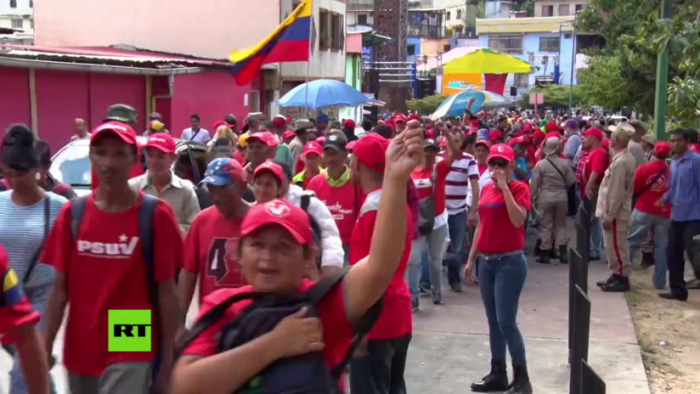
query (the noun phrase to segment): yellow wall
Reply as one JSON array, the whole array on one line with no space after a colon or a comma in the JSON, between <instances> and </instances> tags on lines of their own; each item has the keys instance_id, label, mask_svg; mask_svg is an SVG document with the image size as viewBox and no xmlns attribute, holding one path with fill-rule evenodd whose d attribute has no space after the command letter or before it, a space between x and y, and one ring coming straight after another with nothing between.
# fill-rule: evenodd
<instances>
[{"instance_id":1,"label":"yellow wall","mask_svg":"<svg viewBox=\"0 0 700 394\"><path fill-rule=\"evenodd\" d=\"M450 74L444 74L442 80L442 94L447 95L451 95L459 93L465 90L481 90L482 78L482 74L469 74L454 73Z\"/></svg>"}]
</instances>

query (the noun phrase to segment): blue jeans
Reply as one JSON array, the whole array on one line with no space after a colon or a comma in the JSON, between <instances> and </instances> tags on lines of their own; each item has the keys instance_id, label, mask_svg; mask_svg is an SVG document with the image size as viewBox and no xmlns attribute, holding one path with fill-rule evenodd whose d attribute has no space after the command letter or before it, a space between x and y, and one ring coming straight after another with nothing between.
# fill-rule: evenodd
<instances>
[{"instance_id":1,"label":"blue jeans","mask_svg":"<svg viewBox=\"0 0 700 394\"><path fill-rule=\"evenodd\" d=\"M596 206L592 205L592 210L591 214L592 218L590 228L590 251L589 256L592 257L601 258L604 252L603 241L603 232L602 223L601 219L594 216L595 212L595 207ZM580 222L581 218L581 214L583 206L582 202L579 206L579 213L576 219Z\"/></svg>"},{"instance_id":2,"label":"blue jeans","mask_svg":"<svg viewBox=\"0 0 700 394\"><path fill-rule=\"evenodd\" d=\"M51 283L37 287L24 289L24 291L28 301L32 304L33 309L39 313L42 319L35 328L40 331L42 325L45 305L46 307L47 298L53 283ZM10 372L10 394L23 394L28 392L28 390L21 367L18 354L16 354L13 361L13 366ZM51 393L56 393L55 385L51 378L50 385Z\"/></svg>"},{"instance_id":3,"label":"blue jeans","mask_svg":"<svg viewBox=\"0 0 700 394\"><path fill-rule=\"evenodd\" d=\"M667 266L667 257L668 233L670 226L670 220L663 217L642 212L635 209L631 215L628 236L630 259L633 259L637 250L651 230L652 231L654 258L655 262L654 271L652 282L655 288L660 290L666 288Z\"/></svg>"},{"instance_id":4,"label":"blue jeans","mask_svg":"<svg viewBox=\"0 0 700 394\"><path fill-rule=\"evenodd\" d=\"M478 276L482 300L484 304L489 327L489 337L492 360L506 362L506 349L508 349L514 366L526 366L526 358L524 342L516 321L519 305L519 300L527 274L527 264L525 256L522 252L503 256L481 256Z\"/></svg>"},{"instance_id":5,"label":"blue jeans","mask_svg":"<svg viewBox=\"0 0 700 394\"><path fill-rule=\"evenodd\" d=\"M448 222L450 241L447 252L444 257L447 263L448 273L448 281L450 285L454 285L461 286L462 281L460 273L463 260L464 260L464 246L467 233L467 211L462 212L454 215L449 215Z\"/></svg>"},{"instance_id":6,"label":"blue jeans","mask_svg":"<svg viewBox=\"0 0 700 394\"><path fill-rule=\"evenodd\" d=\"M446 225L442 226L433 230L430 234L421 236L412 242L411 249L406 275L409 291L413 300L418 300L420 295L419 283L422 275L422 262L426 252L428 256L429 273L428 275L431 284L433 299L440 300L442 260L444 253L444 246L448 230Z\"/></svg>"}]
</instances>

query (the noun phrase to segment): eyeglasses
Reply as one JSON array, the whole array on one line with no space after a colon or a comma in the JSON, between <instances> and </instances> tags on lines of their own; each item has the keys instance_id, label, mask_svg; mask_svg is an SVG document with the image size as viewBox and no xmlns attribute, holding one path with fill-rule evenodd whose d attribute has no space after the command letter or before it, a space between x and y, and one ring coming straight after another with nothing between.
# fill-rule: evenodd
<instances>
[{"instance_id":1,"label":"eyeglasses","mask_svg":"<svg viewBox=\"0 0 700 394\"><path fill-rule=\"evenodd\" d=\"M504 160L496 159L494 160L488 161L488 165L491 167L493 167L504 168L508 166L509 162Z\"/></svg>"}]
</instances>

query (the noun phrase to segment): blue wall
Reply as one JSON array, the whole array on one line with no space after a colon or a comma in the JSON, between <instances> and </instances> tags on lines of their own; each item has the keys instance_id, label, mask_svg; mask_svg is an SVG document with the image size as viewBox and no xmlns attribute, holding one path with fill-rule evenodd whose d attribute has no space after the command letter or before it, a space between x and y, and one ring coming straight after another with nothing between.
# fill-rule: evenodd
<instances>
[{"instance_id":1,"label":"blue wall","mask_svg":"<svg viewBox=\"0 0 700 394\"><path fill-rule=\"evenodd\" d=\"M408 55L406 61L409 62L416 62L420 59L418 58L421 54L421 38L410 37L408 38L407 39L407 45L414 45L415 49L415 55L413 56Z\"/></svg>"},{"instance_id":2,"label":"blue wall","mask_svg":"<svg viewBox=\"0 0 700 394\"><path fill-rule=\"evenodd\" d=\"M560 38L560 52L539 52L539 43L540 37L555 37L559 36L559 32L553 33L529 33L523 35L523 54L510 54L513 56L528 62L528 52L533 52L535 57L535 65L541 69L529 75L529 84L532 88L535 84L535 76L549 75L553 76L555 67L554 58L560 55L560 84L565 85L571 84L571 72L572 52L573 36L570 32L569 38L565 38L567 32L562 32ZM479 36L479 42L482 47L488 47L488 34L483 34ZM509 74L506 84L506 95L509 91L509 87L514 84L514 74ZM549 59L545 75L544 67L541 63L543 56L548 56ZM530 88L519 88L520 94ZM574 77L574 85L577 80Z\"/></svg>"}]
</instances>

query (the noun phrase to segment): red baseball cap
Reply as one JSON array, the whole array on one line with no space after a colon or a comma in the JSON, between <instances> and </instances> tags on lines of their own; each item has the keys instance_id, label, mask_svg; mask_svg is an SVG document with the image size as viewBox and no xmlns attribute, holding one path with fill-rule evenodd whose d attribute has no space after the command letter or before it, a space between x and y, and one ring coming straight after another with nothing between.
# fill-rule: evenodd
<instances>
[{"instance_id":1,"label":"red baseball cap","mask_svg":"<svg viewBox=\"0 0 700 394\"><path fill-rule=\"evenodd\" d=\"M425 132L425 138L430 138L435 139L437 136L437 134L435 130L431 129L426 129Z\"/></svg>"},{"instance_id":2,"label":"red baseball cap","mask_svg":"<svg viewBox=\"0 0 700 394\"><path fill-rule=\"evenodd\" d=\"M352 128L352 129L356 128L356 123L351 119L346 119L343 123L343 127L346 128Z\"/></svg>"},{"instance_id":3,"label":"red baseball cap","mask_svg":"<svg viewBox=\"0 0 700 394\"><path fill-rule=\"evenodd\" d=\"M489 140L484 139L480 139L475 142L475 146L482 145L486 146L488 148L492 147L491 146L491 144Z\"/></svg>"},{"instance_id":4,"label":"red baseball cap","mask_svg":"<svg viewBox=\"0 0 700 394\"><path fill-rule=\"evenodd\" d=\"M407 123L407 119L406 116L400 113L395 115L394 120L395 123L401 122L403 123Z\"/></svg>"},{"instance_id":5,"label":"red baseball cap","mask_svg":"<svg viewBox=\"0 0 700 394\"><path fill-rule=\"evenodd\" d=\"M502 133L498 130L491 130L489 133L489 139L493 141L500 140L502 137Z\"/></svg>"},{"instance_id":6,"label":"red baseball cap","mask_svg":"<svg viewBox=\"0 0 700 394\"><path fill-rule=\"evenodd\" d=\"M509 146L505 144L497 144L490 147L489 157L488 155L487 161L491 161L493 159L501 159L505 160L509 162L514 162L514 154L513 149Z\"/></svg>"},{"instance_id":7,"label":"red baseball cap","mask_svg":"<svg viewBox=\"0 0 700 394\"><path fill-rule=\"evenodd\" d=\"M511 146L518 144L529 144L529 142L524 136L520 136L515 138L514 138L509 141L508 144Z\"/></svg>"},{"instance_id":8,"label":"red baseball cap","mask_svg":"<svg viewBox=\"0 0 700 394\"><path fill-rule=\"evenodd\" d=\"M664 141L660 141L662 142L657 142L657 143L654 147L654 156L659 157L657 158L665 159L669 157L671 153L671 148L669 143Z\"/></svg>"},{"instance_id":9,"label":"red baseball cap","mask_svg":"<svg viewBox=\"0 0 700 394\"><path fill-rule=\"evenodd\" d=\"M311 141L306 143L303 150L302 157L306 157L310 154L315 154L319 156L319 157L322 156L322 150L323 152L322 146L318 143L314 141Z\"/></svg>"},{"instance_id":10,"label":"red baseball cap","mask_svg":"<svg viewBox=\"0 0 700 394\"><path fill-rule=\"evenodd\" d=\"M286 119L284 116L280 115L274 117L272 123L273 123L273 127L277 128L281 128L286 127L287 123Z\"/></svg>"},{"instance_id":11,"label":"red baseball cap","mask_svg":"<svg viewBox=\"0 0 700 394\"><path fill-rule=\"evenodd\" d=\"M524 123L521 127L522 130L525 131L532 131L533 129L533 127L531 123Z\"/></svg>"},{"instance_id":12,"label":"red baseball cap","mask_svg":"<svg viewBox=\"0 0 700 394\"><path fill-rule=\"evenodd\" d=\"M295 137L295 133L291 130L287 130L283 133L282 138L284 139L291 138Z\"/></svg>"},{"instance_id":13,"label":"red baseball cap","mask_svg":"<svg viewBox=\"0 0 700 394\"><path fill-rule=\"evenodd\" d=\"M596 137L599 141L603 141L603 133L600 129L596 128L591 128L587 130L582 132L582 136L592 136Z\"/></svg>"},{"instance_id":14,"label":"red baseball cap","mask_svg":"<svg viewBox=\"0 0 700 394\"><path fill-rule=\"evenodd\" d=\"M169 135L162 133L157 133L150 136L149 137L145 146L145 148L154 148L159 150L165 153L171 154L176 152L176 144L173 138Z\"/></svg>"},{"instance_id":15,"label":"red baseball cap","mask_svg":"<svg viewBox=\"0 0 700 394\"><path fill-rule=\"evenodd\" d=\"M362 164L375 171L384 172L386 161L386 151L389 145L389 140L376 133L370 133L358 140L353 151L354 157Z\"/></svg>"},{"instance_id":16,"label":"red baseball cap","mask_svg":"<svg viewBox=\"0 0 700 394\"><path fill-rule=\"evenodd\" d=\"M357 142L358 141L354 140L347 143L346 148L347 151L352 152Z\"/></svg>"},{"instance_id":17,"label":"red baseball cap","mask_svg":"<svg viewBox=\"0 0 700 394\"><path fill-rule=\"evenodd\" d=\"M311 226L308 214L300 208L283 199L276 199L265 203L253 205L244 218L241 227L240 235L244 237L250 235L264 226L273 225L281 226L285 230L300 244L312 244L314 242L311 231Z\"/></svg>"},{"instance_id":18,"label":"red baseball cap","mask_svg":"<svg viewBox=\"0 0 700 394\"><path fill-rule=\"evenodd\" d=\"M610 147L610 139L606 138L602 140L601 145L604 148L609 149Z\"/></svg>"},{"instance_id":19,"label":"red baseball cap","mask_svg":"<svg viewBox=\"0 0 700 394\"><path fill-rule=\"evenodd\" d=\"M268 160L261 164L255 169L254 173L253 178L257 177L259 173L266 171L270 172L279 180L280 184L284 184L284 173L282 167L278 164Z\"/></svg>"},{"instance_id":20,"label":"red baseball cap","mask_svg":"<svg viewBox=\"0 0 700 394\"><path fill-rule=\"evenodd\" d=\"M92 145L99 137L109 133L112 133L118 136L121 140L127 144L137 146L136 133L130 125L115 121L109 121L98 126L92 131L90 143Z\"/></svg>"},{"instance_id":21,"label":"red baseball cap","mask_svg":"<svg viewBox=\"0 0 700 394\"><path fill-rule=\"evenodd\" d=\"M222 120L218 121L214 124L213 130L216 131L220 126L224 126L228 127L228 123L227 125L226 122Z\"/></svg>"},{"instance_id":22,"label":"red baseball cap","mask_svg":"<svg viewBox=\"0 0 700 394\"><path fill-rule=\"evenodd\" d=\"M546 135L545 140L549 139L550 138L557 138L561 139L562 135L558 132L556 131L552 131L554 132L548 132Z\"/></svg>"},{"instance_id":23,"label":"red baseball cap","mask_svg":"<svg viewBox=\"0 0 700 394\"><path fill-rule=\"evenodd\" d=\"M545 124L545 132L548 133L556 131L561 131L562 129L561 127L557 125L554 121L550 121Z\"/></svg>"},{"instance_id":24,"label":"red baseball cap","mask_svg":"<svg viewBox=\"0 0 700 394\"><path fill-rule=\"evenodd\" d=\"M420 115L412 113L412 114L409 115L407 119L408 121L412 120L416 120L420 121L421 119Z\"/></svg>"},{"instance_id":25,"label":"red baseball cap","mask_svg":"<svg viewBox=\"0 0 700 394\"><path fill-rule=\"evenodd\" d=\"M247 140L248 144L249 144L254 141L259 141L263 143L268 146L273 146L270 140L268 132L256 132L249 136Z\"/></svg>"},{"instance_id":26,"label":"red baseball cap","mask_svg":"<svg viewBox=\"0 0 700 394\"><path fill-rule=\"evenodd\" d=\"M325 142L326 138L325 136L320 136L316 138L314 142L315 142L322 145Z\"/></svg>"}]
</instances>

